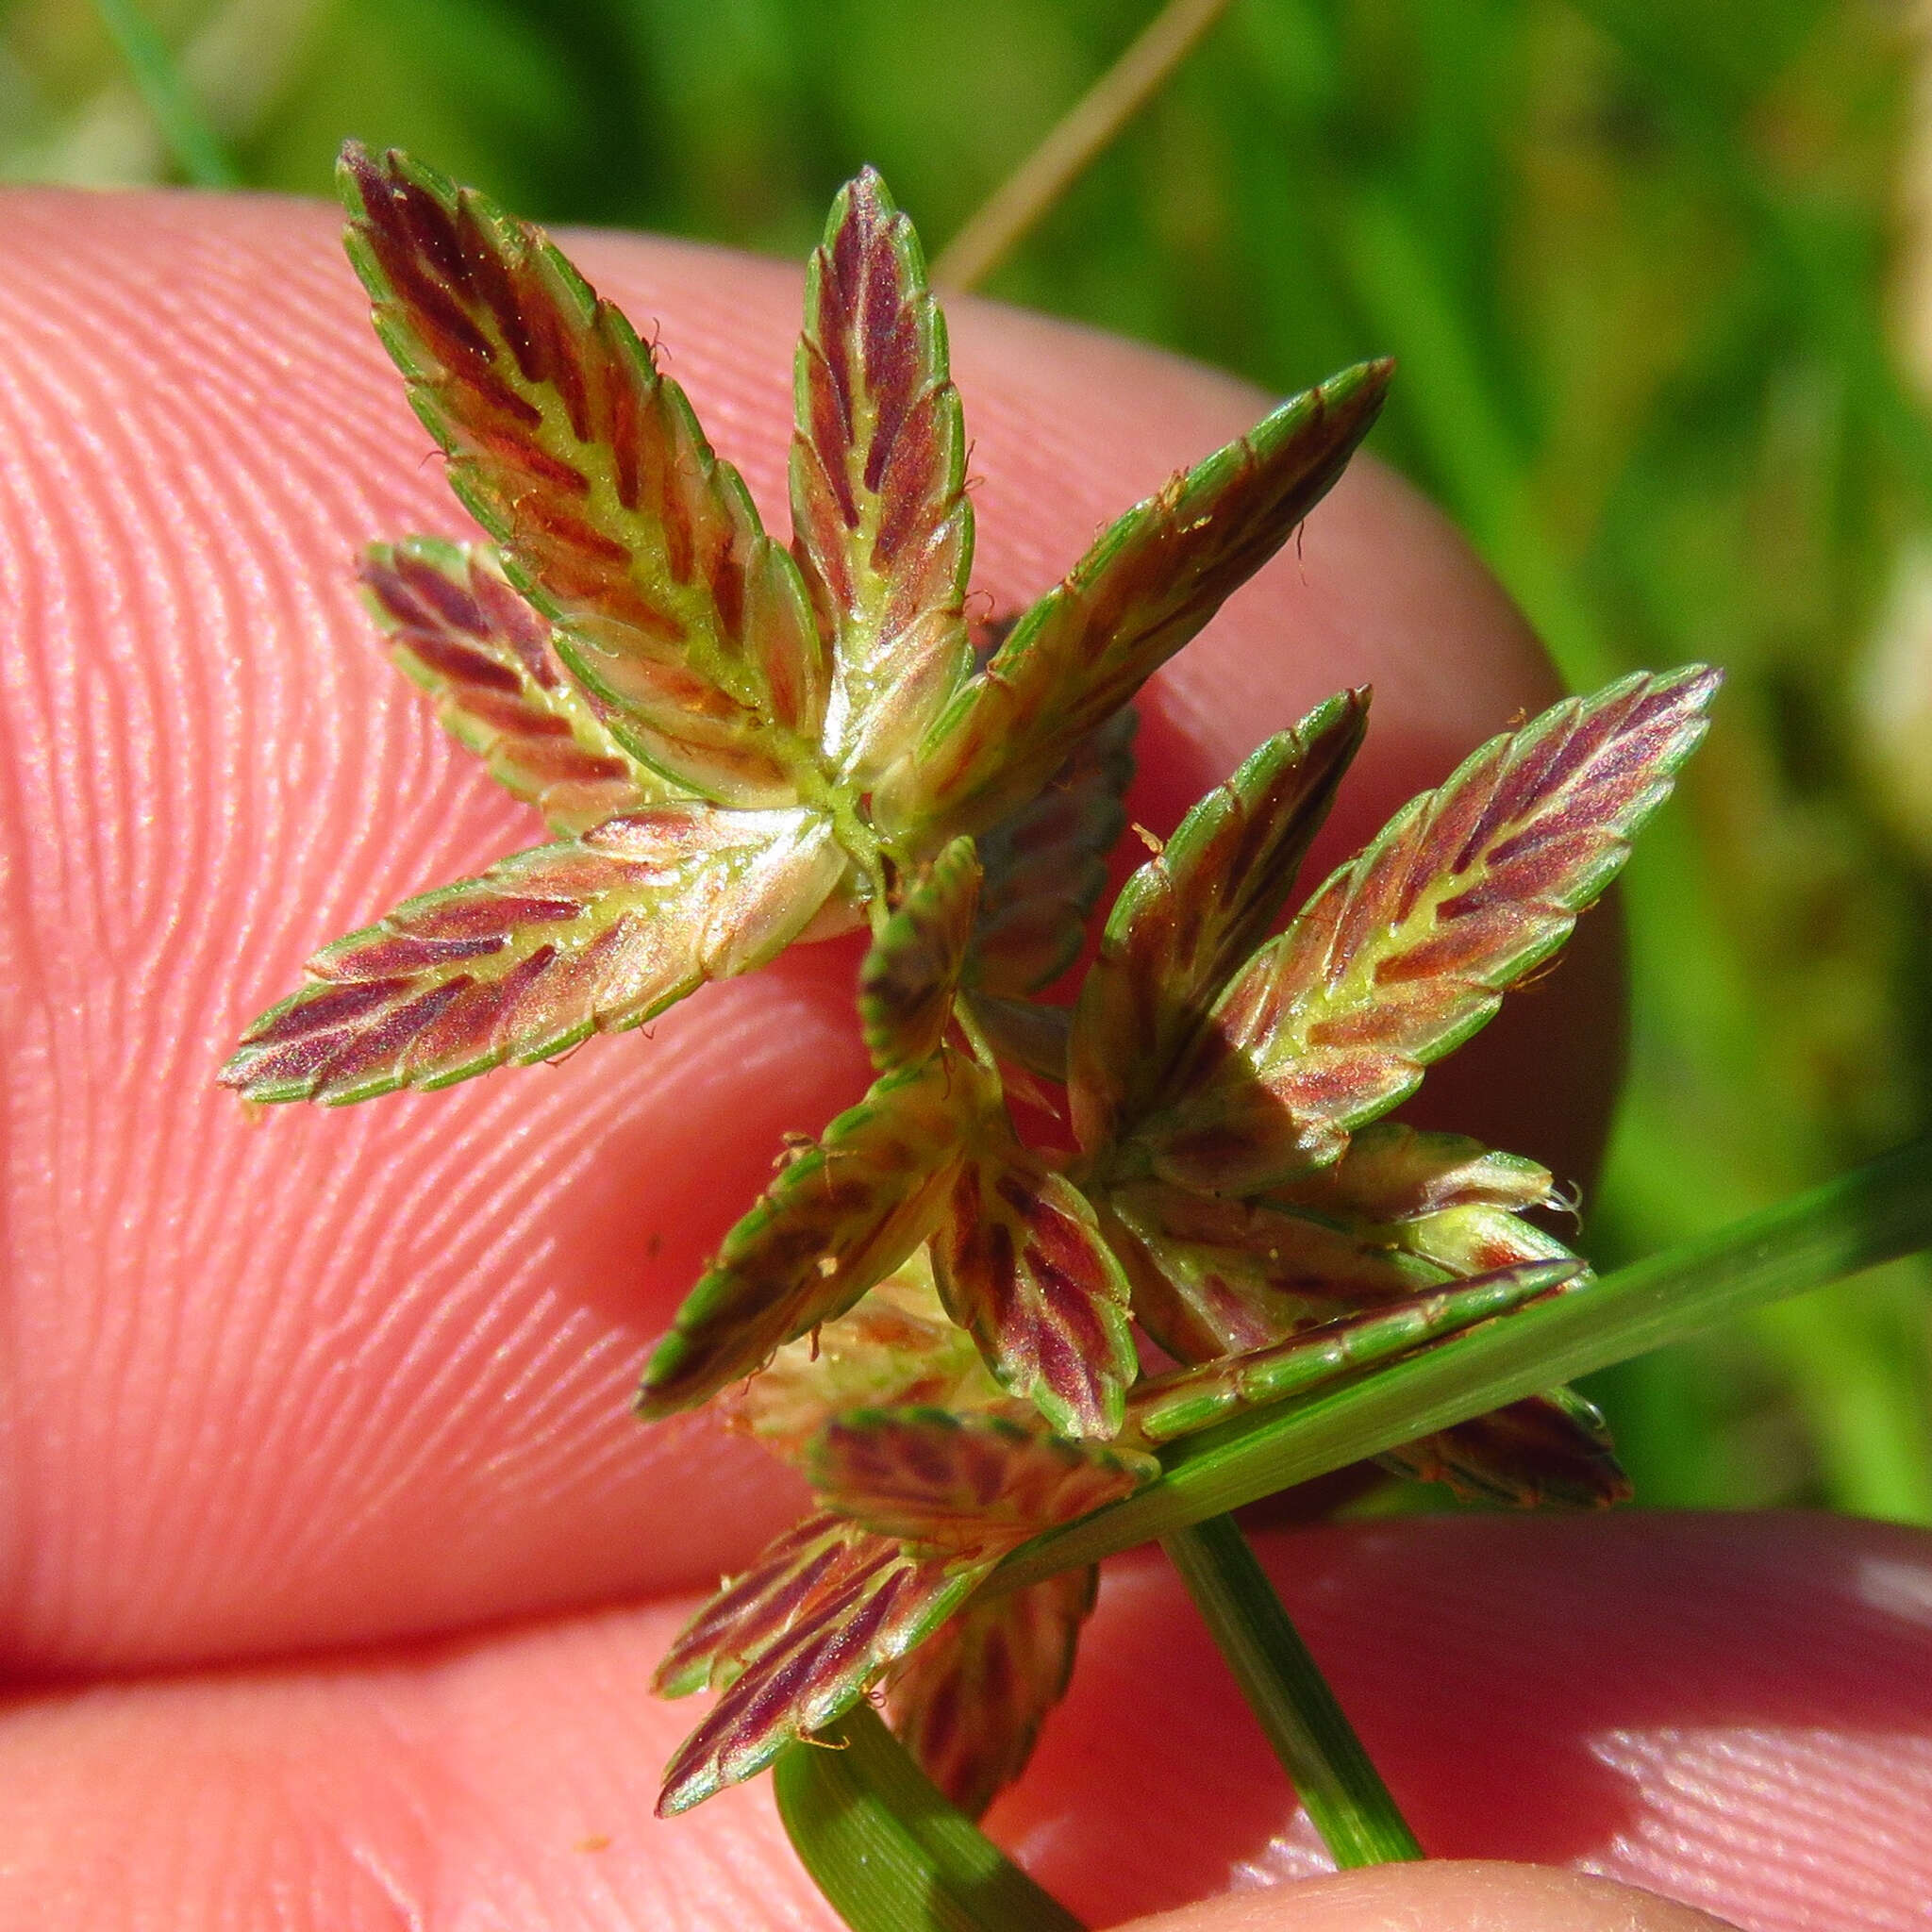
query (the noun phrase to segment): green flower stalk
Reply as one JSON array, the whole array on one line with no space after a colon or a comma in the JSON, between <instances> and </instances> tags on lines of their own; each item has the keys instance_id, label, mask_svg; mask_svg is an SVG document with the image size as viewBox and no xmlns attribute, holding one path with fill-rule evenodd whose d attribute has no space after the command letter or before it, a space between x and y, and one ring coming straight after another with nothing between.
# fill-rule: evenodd
<instances>
[{"instance_id":1,"label":"green flower stalk","mask_svg":"<svg viewBox=\"0 0 1932 1932\"><path fill-rule=\"evenodd\" d=\"M812 262L795 370L790 547L778 543L647 347L537 230L405 158L350 148L341 162L351 255L413 403L487 541L376 545L362 565L371 608L447 727L547 822L554 839L395 910L314 956L304 986L249 1027L221 1079L250 1100L345 1103L545 1058L802 943L855 927L870 931L856 1006L876 1076L863 1099L793 1153L724 1243L648 1360L636 1406L647 1421L708 1404L808 1476L817 1506L703 1607L662 1660L658 1690L720 1694L669 1770L660 1809L682 1810L839 1722L877 1687L891 1724L941 1791L974 1816L1019 1773L1068 1677L1096 1583L1091 1566L975 1597L1004 1557L1153 1481L1161 1444L1382 1364L1585 1282L1586 1266L1526 1215L1555 1201L1553 1178L1533 1161L1384 1118L1557 947L1612 876L1703 730L1715 674L1640 675L1491 741L1289 913L1300 867L1367 728L1369 692L1345 691L1257 749L1125 884L1071 1005L1041 996L1077 959L1122 819L1137 691L1287 539L1335 480L1376 415L1391 366L1365 363L1291 401L1120 519L1041 600L978 632L965 619L973 539L961 408L914 231L870 171L841 191ZM1626 1491L1599 1416L1557 1389L1391 1452L1404 1472L1511 1502L1608 1503ZM1017 1094L1060 1110L1072 1146L1029 1142L1008 1102Z\"/></svg>"}]
</instances>

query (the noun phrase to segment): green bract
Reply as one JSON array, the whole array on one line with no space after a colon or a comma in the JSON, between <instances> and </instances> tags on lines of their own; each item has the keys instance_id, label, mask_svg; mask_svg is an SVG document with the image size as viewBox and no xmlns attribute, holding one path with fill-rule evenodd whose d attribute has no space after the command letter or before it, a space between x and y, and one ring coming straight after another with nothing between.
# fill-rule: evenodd
<instances>
[{"instance_id":1,"label":"green bract","mask_svg":"<svg viewBox=\"0 0 1932 1932\"><path fill-rule=\"evenodd\" d=\"M795 374L790 549L779 545L646 346L538 231L405 158L349 148L341 162L351 254L414 405L489 541L378 545L363 565L372 608L443 721L557 835L317 953L307 984L250 1027L221 1078L249 1099L341 1103L548 1057L822 935L869 927L857 1014L878 1075L867 1094L792 1157L728 1237L650 1358L637 1406L648 1420L713 1401L810 1480L819 1507L705 1607L664 1658L658 1689L721 1694L669 1772L662 1808L683 1809L840 1720L882 1678L890 1719L943 1793L975 1814L1021 1768L1067 1676L1095 1581L1089 1566L974 1598L1006 1557L1155 1482L1157 1447L1354 1375L1587 1282L1585 1266L1527 1218L1555 1190L1535 1162L1382 1119L1556 947L1613 874L1702 731L1715 675L1637 675L1491 741L1315 891L1279 932L1301 864L1367 727L1368 692L1344 692L1262 745L1125 884L1072 1006L1039 997L1075 961L1123 816L1135 692L1286 540L1339 475L1378 409L1390 365L1365 363L1292 401L1120 519L1053 590L978 651L964 616L973 539L960 405L913 229L869 171L841 191L812 262ZM1386 1452L1404 1471L1513 1501L1609 1502L1624 1486L1595 1411L1557 1389ZM1074 1150L1029 1144L1008 1104L1014 1092L1062 1111ZM1134 1324L1172 1359L1147 1374Z\"/></svg>"}]
</instances>

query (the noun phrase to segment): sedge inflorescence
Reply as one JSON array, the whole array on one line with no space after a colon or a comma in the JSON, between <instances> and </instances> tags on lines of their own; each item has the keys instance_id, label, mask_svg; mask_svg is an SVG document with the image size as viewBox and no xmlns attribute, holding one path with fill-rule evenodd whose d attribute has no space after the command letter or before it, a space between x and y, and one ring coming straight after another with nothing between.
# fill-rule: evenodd
<instances>
[{"instance_id":1,"label":"sedge inflorescence","mask_svg":"<svg viewBox=\"0 0 1932 1932\"><path fill-rule=\"evenodd\" d=\"M252 1024L221 1078L251 1100L341 1103L543 1059L821 936L868 930L857 1012L877 1075L864 1098L797 1150L727 1238L648 1362L637 1407L649 1420L711 1404L809 1479L817 1507L700 1610L661 1663L658 1690L722 1693L670 1768L661 1808L683 1809L831 1724L881 1682L891 1723L943 1792L975 1814L1019 1772L1067 1676L1096 1580L1088 1567L999 1594L987 1581L1018 1545L1158 1480L1161 1444L1577 1284L1584 1265L1530 1218L1554 1189L1536 1162L1384 1118L1569 935L1701 734L1715 674L1639 675L1491 741L1284 917L1304 858L1365 730L1369 693L1346 691L1258 747L1125 883L1071 1004L1041 998L1077 961L1124 816L1137 691L1288 538L1339 475L1378 410L1390 366L1367 362L1294 399L1122 517L1048 593L1010 623L975 628L965 614L974 533L959 401L914 231L870 171L841 190L811 264L796 370L789 547L776 542L649 349L539 231L407 158L346 150L348 245L387 345L485 541L377 545L362 565L371 607L447 727L547 821L554 839L395 910L315 955L302 988ZM1599 1416L1558 1389L1394 1451L1401 1471L1507 1501L1609 1502L1624 1488ZM1065 1122L1064 1145L1031 1144L1015 1121L1016 1095Z\"/></svg>"}]
</instances>

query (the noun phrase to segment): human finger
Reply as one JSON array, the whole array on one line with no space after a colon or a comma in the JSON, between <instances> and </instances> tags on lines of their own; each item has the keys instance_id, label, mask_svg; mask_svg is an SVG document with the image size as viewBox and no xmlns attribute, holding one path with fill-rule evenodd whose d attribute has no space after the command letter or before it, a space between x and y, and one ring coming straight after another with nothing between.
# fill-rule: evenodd
<instances>
[{"instance_id":1,"label":"human finger","mask_svg":"<svg viewBox=\"0 0 1932 1932\"><path fill-rule=\"evenodd\" d=\"M1614 1879L1757 1932L1906 1932L1932 1894L1932 1538L1824 1517L1646 1517L1608 1521L1456 1517L1285 1534L1264 1540L1266 1563L1427 1850L1443 1859L1512 1860L1321 1880L1323 1856L1170 1569L1151 1551L1110 1567L1067 1702L1050 1718L1036 1765L988 1817L990 1831L1085 1923L1184 1932L1480 1926L1483 1932L1691 1932L1697 1918L1525 1867ZM763 1784L730 1790L675 1821L650 1817L660 1767L698 1709L652 1702L641 1689L686 1605L594 1613L394 1650L23 1696L0 1711L0 1787L8 1792L8 1857L0 1863L0 1927L242 1924L283 1932L355 1932L504 1922L536 1932L827 1927L836 1923L788 1850Z\"/></svg>"},{"instance_id":2,"label":"human finger","mask_svg":"<svg viewBox=\"0 0 1932 1932\"><path fill-rule=\"evenodd\" d=\"M10 889L4 902L11 1324L4 1423L13 1480L0 1523L0 1640L20 1670L123 1668L392 1636L699 1580L740 1559L795 1507L790 1481L699 1420L638 1431L625 1405L642 1353L793 1129L813 1130L862 1088L847 948L804 948L758 977L707 990L637 1038L593 1041L566 1062L331 1113L289 1108L254 1122L211 1079L245 1020L292 985L314 946L541 834L450 743L387 663L353 595L353 556L371 538L464 528L341 258L329 210L274 199L11 194L0 277L0 555ZM1377 684L1376 725L1328 851L1552 689L1523 624L1438 517L1385 472L1362 468L1150 695L1135 813L1158 828L1267 733L1341 683ZM974 441L983 587L1008 603L1044 588L1114 510L1254 420L1261 399L1217 375L1088 333L971 303L955 306L953 341ZM782 503L796 272L693 247L598 235L572 241L589 271L639 319L768 510ZM1603 1121L1617 1032L1601 924L1586 954L1473 1051L1474 1124L1576 1174Z\"/></svg>"}]
</instances>

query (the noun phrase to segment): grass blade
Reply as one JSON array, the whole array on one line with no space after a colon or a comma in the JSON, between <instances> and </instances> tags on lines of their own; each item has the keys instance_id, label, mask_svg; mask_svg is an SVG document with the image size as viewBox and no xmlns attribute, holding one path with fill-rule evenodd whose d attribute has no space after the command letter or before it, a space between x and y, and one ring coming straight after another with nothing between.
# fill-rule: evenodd
<instances>
[{"instance_id":1,"label":"grass blade","mask_svg":"<svg viewBox=\"0 0 1932 1932\"><path fill-rule=\"evenodd\" d=\"M204 115L165 41L134 0L95 0L96 11L120 54L131 78L188 180L197 187L219 189L239 188L242 178Z\"/></svg>"},{"instance_id":2,"label":"grass blade","mask_svg":"<svg viewBox=\"0 0 1932 1932\"><path fill-rule=\"evenodd\" d=\"M861 1704L812 1742L792 1745L775 1763L774 1786L780 1815L796 1852L824 1896L857 1932L1081 1932L1080 1923L1022 1872L931 1784L869 1706Z\"/></svg>"},{"instance_id":3,"label":"grass blade","mask_svg":"<svg viewBox=\"0 0 1932 1932\"><path fill-rule=\"evenodd\" d=\"M1164 1546L1328 1850L1341 1869L1422 1858L1424 1855L1235 1522L1218 1515L1165 1538Z\"/></svg>"}]
</instances>

